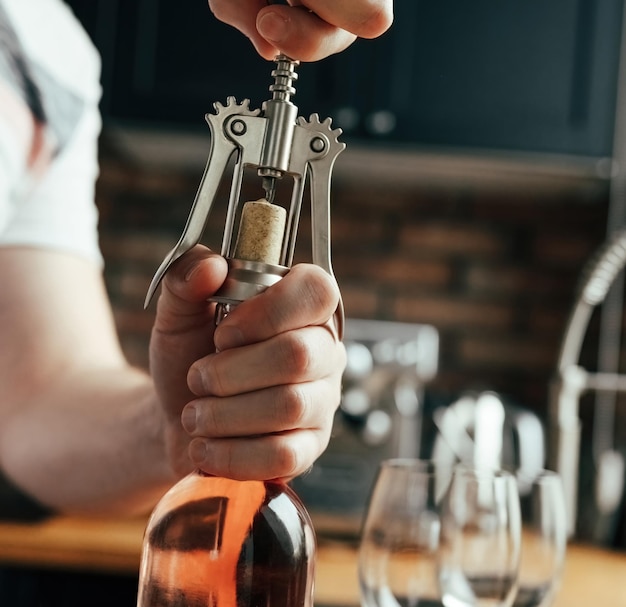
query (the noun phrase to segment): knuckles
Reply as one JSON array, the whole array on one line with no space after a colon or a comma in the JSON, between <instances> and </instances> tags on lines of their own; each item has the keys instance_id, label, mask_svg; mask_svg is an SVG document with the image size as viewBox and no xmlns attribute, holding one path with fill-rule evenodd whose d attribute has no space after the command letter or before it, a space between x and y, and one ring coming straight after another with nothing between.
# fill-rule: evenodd
<instances>
[{"instance_id":1,"label":"knuckles","mask_svg":"<svg viewBox=\"0 0 626 607\"><path fill-rule=\"evenodd\" d=\"M306 389L296 384L291 384L281 388L281 392L277 400L275 413L277 422L286 429L290 429L302 427L308 425L308 419L311 408L307 394Z\"/></svg>"},{"instance_id":2,"label":"knuckles","mask_svg":"<svg viewBox=\"0 0 626 607\"><path fill-rule=\"evenodd\" d=\"M333 313L337 306L339 301L339 291L338 286L334 278L321 268L315 265L309 264L300 264L293 267L283 280L298 281L299 298L309 303L310 309L319 311L320 315L329 316Z\"/></svg>"},{"instance_id":3,"label":"knuckles","mask_svg":"<svg viewBox=\"0 0 626 607\"><path fill-rule=\"evenodd\" d=\"M290 478L296 476L300 471L300 461L299 450L295 448L291 441L285 440L278 438L270 455L270 459L267 470L271 472L271 476L275 478Z\"/></svg>"},{"instance_id":4,"label":"knuckles","mask_svg":"<svg viewBox=\"0 0 626 607\"><path fill-rule=\"evenodd\" d=\"M313 365L315 357L314 349L311 343L298 331L293 331L280 335L278 339L279 355L279 364L283 365L285 369L289 369L289 374L292 375L294 380L307 377L310 369Z\"/></svg>"}]
</instances>

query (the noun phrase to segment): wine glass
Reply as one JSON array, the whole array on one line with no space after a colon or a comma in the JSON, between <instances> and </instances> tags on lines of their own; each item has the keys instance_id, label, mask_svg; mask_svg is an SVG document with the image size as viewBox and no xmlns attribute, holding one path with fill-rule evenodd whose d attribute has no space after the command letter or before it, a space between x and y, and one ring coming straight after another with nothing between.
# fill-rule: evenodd
<instances>
[{"instance_id":1,"label":"wine glass","mask_svg":"<svg viewBox=\"0 0 626 607\"><path fill-rule=\"evenodd\" d=\"M439 570L439 579L443 604L447 607L510 607L513 603L517 589L517 577L520 558L521 523L519 496L515 476L503 470L479 469L461 465L455 468L449 487L442 501L442 522Z\"/></svg>"},{"instance_id":2,"label":"wine glass","mask_svg":"<svg viewBox=\"0 0 626 607\"><path fill-rule=\"evenodd\" d=\"M451 470L438 467L433 462L410 458L385 460L380 464L367 507L359 552L359 579L363 607L433 607L441 605L437 571L440 530L440 517L438 505L449 481Z\"/></svg>"},{"instance_id":3,"label":"wine glass","mask_svg":"<svg viewBox=\"0 0 626 607\"><path fill-rule=\"evenodd\" d=\"M558 589L564 564L567 540L566 511L562 485L560 477L555 471L543 470L533 478L527 480L521 475L518 480L521 504L522 526L521 560L518 578L518 592L514 603L514 607L546 607L551 604Z\"/></svg>"}]
</instances>

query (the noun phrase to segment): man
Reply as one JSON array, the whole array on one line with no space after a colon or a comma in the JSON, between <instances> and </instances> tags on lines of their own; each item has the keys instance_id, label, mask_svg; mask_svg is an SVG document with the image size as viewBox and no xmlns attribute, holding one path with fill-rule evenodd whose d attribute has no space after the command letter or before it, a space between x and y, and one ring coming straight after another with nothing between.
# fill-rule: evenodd
<instances>
[{"instance_id":1,"label":"man","mask_svg":"<svg viewBox=\"0 0 626 607\"><path fill-rule=\"evenodd\" d=\"M102 261L98 250L93 192L97 169L99 58L69 10L60 0L0 0L0 447L0 485L46 511L143 513L177 479L197 466L214 475L243 479L291 478L307 469L327 445L334 411L338 405L345 350L333 333L331 320L339 299L337 286L327 274L312 265L300 265L262 295L240 305L214 332L213 307L206 302L226 278L226 261L206 248L196 247L172 266L163 283L150 344L150 375L129 366L120 349L102 279ZM345 48L358 36L373 37L383 32L391 23L391 0L309 0L305 6L268 5L262 0L210 0L214 14L248 35L261 55L268 58L281 51L297 59L314 60Z\"/></svg>"}]
</instances>

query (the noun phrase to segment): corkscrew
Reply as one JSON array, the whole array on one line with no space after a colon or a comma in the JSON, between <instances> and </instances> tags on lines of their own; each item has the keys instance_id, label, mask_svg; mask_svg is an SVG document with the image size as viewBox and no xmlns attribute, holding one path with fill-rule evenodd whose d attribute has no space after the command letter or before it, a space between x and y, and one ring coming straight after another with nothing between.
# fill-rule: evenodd
<instances>
[{"instance_id":1,"label":"corkscrew","mask_svg":"<svg viewBox=\"0 0 626 607\"><path fill-rule=\"evenodd\" d=\"M297 232L305 186L308 178L311 200L312 262L333 276L330 247L330 195L331 175L336 158L346 145L338 140L342 129L331 129L331 118L321 121L316 113L307 120L297 116L298 107L290 100L295 93L296 69L300 63L280 54L275 60L276 67L272 72L274 82L269 88L273 96L263 104L262 109L250 109L248 100L238 103L234 97L228 97L226 105L214 103L215 112L205 116L211 132L211 147L207 165L181 237L160 265L150 285L145 302L147 307L163 277L174 261L200 241L215 201L218 188L232 157L236 158L233 173L221 252L228 262L228 275L223 285L212 299L218 303L218 315L227 312L229 307L247 299L275 283L286 274L293 261ZM265 199L243 205L240 200L245 169L255 169L265 193ZM287 176L294 180L290 204L285 208L275 203L278 182ZM343 305L341 301L336 314L340 338L343 332L344 318Z\"/></svg>"}]
</instances>

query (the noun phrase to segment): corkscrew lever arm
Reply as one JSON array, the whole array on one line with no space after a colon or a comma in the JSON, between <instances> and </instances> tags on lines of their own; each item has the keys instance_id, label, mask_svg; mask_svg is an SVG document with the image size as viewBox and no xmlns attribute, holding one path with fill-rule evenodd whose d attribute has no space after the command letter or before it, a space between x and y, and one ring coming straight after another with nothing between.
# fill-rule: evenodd
<instances>
[{"instance_id":1,"label":"corkscrew lever arm","mask_svg":"<svg viewBox=\"0 0 626 607\"><path fill-rule=\"evenodd\" d=\"M332 130L329 117L321 123L317 114L313 114L307 122L303 117L298 117L298 127L294 140L303 148L309 150L309 156L307 160L307 169L310 186L312 242L312 262L334 277L331 259L331 224L330 220L331 178L333 169L337 156L345 149L346 145L338 140L341 129ZM336 317L338 336L343 337L345 318L343 302L340 297L335 317ZM301 137L306 140L306 144L298 141Z\"/></svg>"},{"instance_id":2,"label":"corkscrew lever arm","mask_svg":"<svg viewBox=\"0 0 626 607\"><path fill-rule=\"evenodd\" d=\"M211 147L204 173L199 186L183 232L179 240L173 248L167 255L157 270L150 284L144 303L144 309L148 306L166 272L175 261L199 242L203 233L221 181L226 171L230 159L239 146L226 135L225 128L225 122L232 114L231 112L219 113L225 107L216 102L215 107L217 114L207 114L205 118L210 128L211 134ZM229 108L235 105L234 98L229 98ZM248 112L248 116L258 114L257 112Z\"/></svg>"}]
</instances>

